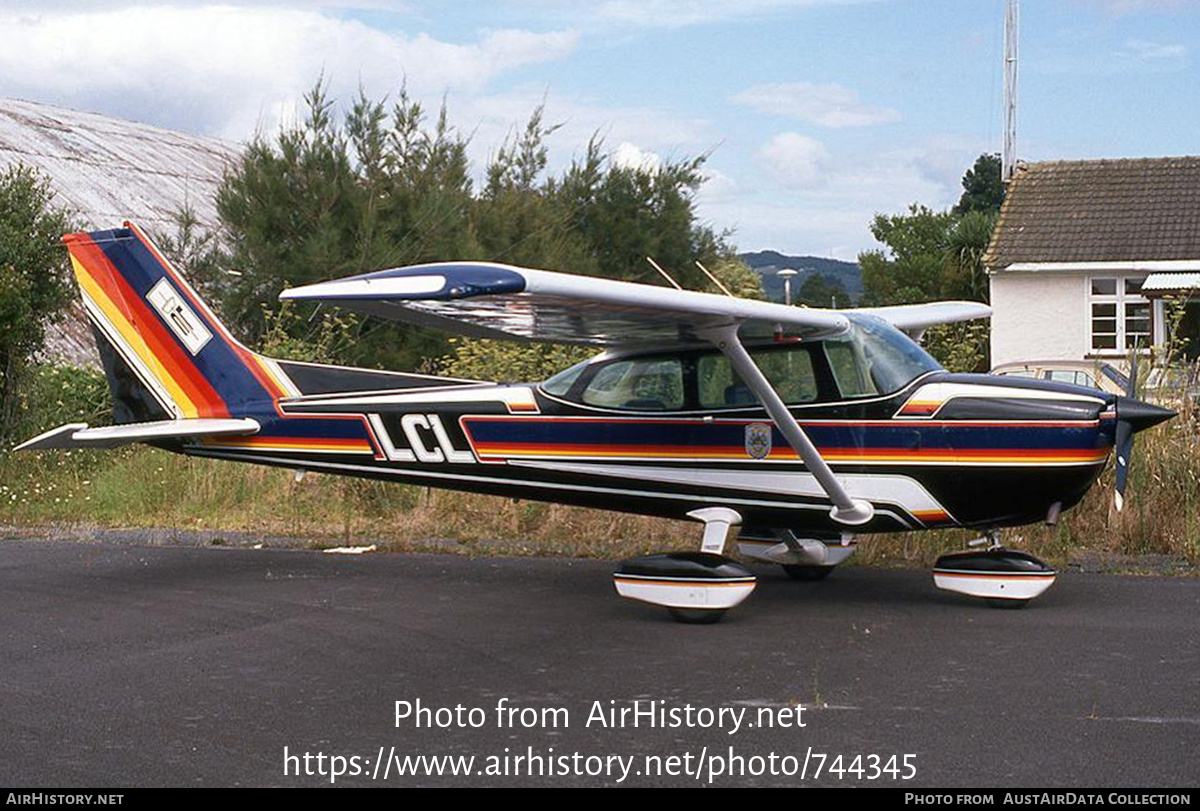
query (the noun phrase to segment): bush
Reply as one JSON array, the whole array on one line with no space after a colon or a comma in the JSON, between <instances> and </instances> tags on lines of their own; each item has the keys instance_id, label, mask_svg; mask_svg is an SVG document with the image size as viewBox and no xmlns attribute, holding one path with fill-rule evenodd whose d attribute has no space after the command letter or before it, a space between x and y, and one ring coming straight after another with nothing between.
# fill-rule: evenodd
<instances>
[{"instance_id":1,"label":"bush","mask_svg":"<svg viewBox=\"0 0 1200 811\"><path fill-rule=\"evenodd\" d=\"M544 380L560 371L597 354L593 347L552 344L525 344L496 340L451 338L453 353L442 358L438 370L443 374L464 378L504 382L535 382Z\"/></svg>"},{"instance_id":2,"label":"bush","mask_svg":"<svg viewBox=\"0 0 1200 811\"><path fill-rule=\"evenodd\" d=\"M20 417L13 432L13 445L63 424L73 422L86 422L91 425L106 424L111 418L111 399L104 373L95 370L63 365L43 364L31 367L26 376L26 384L20 394Z\"/></svg>"}]
</instances>

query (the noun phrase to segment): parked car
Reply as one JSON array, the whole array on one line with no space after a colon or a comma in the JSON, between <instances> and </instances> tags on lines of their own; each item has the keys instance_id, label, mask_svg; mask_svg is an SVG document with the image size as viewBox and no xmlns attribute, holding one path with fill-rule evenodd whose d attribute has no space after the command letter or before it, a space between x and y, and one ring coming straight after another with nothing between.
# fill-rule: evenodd
<instances>
[{"instance_id":1,"label":"parked car","mask_svg":"<svg viewBox=\"0 0 1200 811\"><path fill-rule=\"evenodd\" d=\"M999 365L991 369L991 374L1049 380L1095 388L1115 394L1125 395L1128 385L1128 378L1121 370L1109 363L1100 361L1046 360L1012 362Z\"/></svg>"},{"instance_id":2,"label":"parked car","mask_svg":"<svg viewBox=\"0 0 1200 811\"><path fill-rule=\"evenodd\" d=\"M1156 404L1178 408L1186 404L1195 404L1200 402L1200 368L1195 364L1173 364L1167 367L1157 366L1150 370L1145 379L1144 385L1140 387L1143 399Z\"/></svg>"}]
</instances>

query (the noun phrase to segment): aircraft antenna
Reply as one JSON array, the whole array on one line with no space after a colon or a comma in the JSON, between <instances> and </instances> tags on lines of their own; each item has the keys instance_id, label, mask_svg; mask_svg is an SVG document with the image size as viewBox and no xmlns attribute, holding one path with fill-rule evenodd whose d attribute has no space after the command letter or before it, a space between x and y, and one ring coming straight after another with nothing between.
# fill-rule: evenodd
<instances>
[{"instance_id":1,"label":"aircraft antenna","mask_svg":"<svg viewBox=\"0 0 1200 811\"><path fill-rule=\"evenodd\" d=\"M713 283L726 295L733 298L737 297L711 272L698 260L694 260L696 265L707 277Z\"/></svg>"},{"instance_id":2,"label":"aircraft antenna","mask_svg":"<svg viewBox=\"0 0 1200 811\"><path fill-rule=\"evenodd\" d=\"M669 275L653 258L646 256L646 260L672 285L678 290L683 290L684 288Z\"/></svg>"},{"instance_id":3,"label":"aircraft antenna","mask_svg":"<svg viewBox=\"0 0 1200 811\"><path fill-rule=\"evenodd\" d=\"M1005 9L1004 50L1004 115L1005 125L1002 158L1002 182L1006 184L1011 181L1016 169L1016 122L1018 59L1019 0L1006 0Z\"/></svg>"}]
</instances>

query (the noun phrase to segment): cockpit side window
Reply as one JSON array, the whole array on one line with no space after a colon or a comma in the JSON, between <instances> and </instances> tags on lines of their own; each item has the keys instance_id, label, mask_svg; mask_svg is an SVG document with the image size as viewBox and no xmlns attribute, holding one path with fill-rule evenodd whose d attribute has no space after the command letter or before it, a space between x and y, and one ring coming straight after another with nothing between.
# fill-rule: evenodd
<instances>
[{"instance_id":1,"label":"cockpit side window","mask_svg":"<svg viewBox=\"0 0 1200 811\"><path fill-rule=\"evenodd\" d=\"M813 402L818 399L819 388L811 354L807 347L796 345L788 348L776 348L750 349L751 356L785 403L792 404ZM758 405L758 400L748 387L734 373L727 357L719 353L709 353L698 357L696 369L699 405L704 408L719 408Z\"/></svg>"},{"instance_id":2,"label":"cockpit side window","mask_svg":"<svg viewBox=\"0 0 1200 811\"><path fill-rule=\"evenodd\" d=\"M684 389L683 364L679 358L650 357L616 361L603 366L587 384L582 393L582 402L595 406L639 410L678 410L684 406Z\"/></svg>"},{"instance_id":3,"label":"cockpit side window","mask_svg":"<svg viewBox=\"0 0 1200 811\"><path fill-rule=\"evenodd\" d=\"M868 365L858 345L850 342L826 342L825 349L830 368L842 396L848 398L873 395L880 393L869 374Z\"/></svg>"},{"instance_id":4,"label":"cockpit side window","mask_svg":"<svg viewBox=\"0 0 1200 811\"><path fill-rule=\"evenodd\" d=\"M925 373L940 369L936 361L892 326L877 318L855 315L846 334L820 341L780 342L748 346L751 357L786 405L797 405L893 394ZM761 407L758 399L733 371L727 357L715 348L683 347L678 353L594 359L567 370L541 384L542 392L595 407L637 411L670 411L749 408Z\"/></svg>"}]
</instances>

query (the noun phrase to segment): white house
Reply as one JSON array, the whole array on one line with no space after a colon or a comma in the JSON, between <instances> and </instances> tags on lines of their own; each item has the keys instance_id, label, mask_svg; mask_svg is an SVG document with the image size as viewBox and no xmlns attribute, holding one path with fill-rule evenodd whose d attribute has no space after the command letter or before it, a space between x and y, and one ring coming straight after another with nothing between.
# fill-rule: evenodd
<instances>
[{"instance_id":1,"label":"white house","mask_svg":"<svg viewBox=\"0 0 1200 811\"><path fill-rule=\"evenodd\" d=\"M1043 162L1021 165L1011 183L984 261L989 273L992 308L991 356L993 365L1032 359L1080 360L1107 359L1120 362L1134 346L1144 348L1163 344L1167 336L1168 299L1200 291L1200 157ZM1190 355L1200 346L1200 303L1187 302L1177 333L1190 337Z\"/></svg>"}]
</instances>

